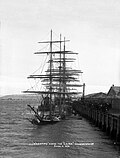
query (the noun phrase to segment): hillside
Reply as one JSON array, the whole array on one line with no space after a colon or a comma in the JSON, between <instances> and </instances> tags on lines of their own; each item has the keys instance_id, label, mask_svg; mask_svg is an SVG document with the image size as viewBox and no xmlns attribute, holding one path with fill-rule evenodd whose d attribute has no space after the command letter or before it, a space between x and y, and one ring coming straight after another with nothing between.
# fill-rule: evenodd
<instances>
[{"instance_id":1,"label":"hillside","mask_svg":"<svg viewBox=\"0 0 120 158\"><path fill-rule=\"evenodd\" d=\"M37 97L37 96L33 94L26 94L28 95L24 94L18 94L14 95L9 95L1 96L0 99L5 100L28 100L33 99L31 100L35 99L36 101Z\"/></svg>"}]
</instances>

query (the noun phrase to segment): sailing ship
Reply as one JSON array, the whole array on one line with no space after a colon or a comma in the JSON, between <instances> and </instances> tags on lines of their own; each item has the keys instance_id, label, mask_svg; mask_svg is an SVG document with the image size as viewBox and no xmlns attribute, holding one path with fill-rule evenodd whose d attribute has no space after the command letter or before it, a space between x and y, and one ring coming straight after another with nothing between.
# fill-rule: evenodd
<instances>
[{"instance_id":1,"label":"sailing ship","mask_svg":"<svg viewBox=\"0 0 120 158\"><path fill-rule=\"evenodd\" d=\"M53 40L53 32L51 29L50 34L50 39L51 40L38 42L38 43L43 44L48 44L49 46L49 50L47 51L39 51L34 53L37 54L45 54L49 57L47 63L48 63L48 67L44 74L31 75L27 78L37 79L41 80L41 84L45 87L45 90L28 90L23 92L27 93L31 93L40 95L42 98L40 105L38 105L37 109L36 109L30 105L27 106L32 110L34 114L33 113L34 118L30 119L28 118L31 123L39 125L50 124L56 123L63 119L64 119L72 113L72 103L75 98L76 94L78 97L78 95L82 96L83 94L84 84L81 84L79 78L80 74L82 74L82 70L71 69L73 68L68 66L68 63L72 63L75 62L75 58L73 58L73 55L79 54L68 50L66 50L66 42L70 42L64 38L62 41L62 37L60 33L60 35L59 40ZM77 88L82 86L82 91L78 92ZM57 46L57 50L53 49L54 44L58 45Z\"/></svg>"}]
</instances>

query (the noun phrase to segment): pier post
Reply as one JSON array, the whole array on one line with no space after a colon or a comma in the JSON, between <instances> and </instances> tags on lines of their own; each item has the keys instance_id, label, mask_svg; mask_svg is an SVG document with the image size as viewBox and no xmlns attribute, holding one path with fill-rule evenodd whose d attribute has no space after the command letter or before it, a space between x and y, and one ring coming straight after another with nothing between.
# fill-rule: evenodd
<instances>
[{"instance_id":1,"label":"pier post","mask_svg":"<svg viewBox=\"0 0 120 158\"><path fill-rule=\"evenodd\" d=\"M110 114L107 114L107 122L106 127L107 125L106 130L106 131L109 136L110 132L110 123L111 119Z\"/></svg>"},{"instance_id":2,"label":"pier post","mask_svg":"<svg viewBox=\"0 0 120 158\"><path fill-rule=\"evenodd\" d=\"M113 140L115 137L115 120L114 115L111 114L111 120L110 127L111 125L110 130L110 135Z\"/></svg>"},{"instance_id":3,"label":"pier post","mask_svg":"<svg viewBox=\"0 0 120 158\"><path fill-rule=\"evenodd\" d=\"M102 130L105 131L106 131L106 114L104 112L102 115Z\"/></svg>"},{"instance_id":4,"label":"pier post","mask_svg":"<svg viewBox=\"0 0 120 158\"><path fill-rule=\"evenodd\" d=\"M117 119L117 126L116 139L117 142L120 142L120 115Z\"/></svg>"},{"instance_id":5,"label":"pier post","mask_svg":"<svg viewBox=\"0 0 120 158\"><path fill-rule=\"evenodd\" d=\"M101 130L102 126L102 114L100 110L100 118L99 127Z\"/></svg>"}]
</instances>

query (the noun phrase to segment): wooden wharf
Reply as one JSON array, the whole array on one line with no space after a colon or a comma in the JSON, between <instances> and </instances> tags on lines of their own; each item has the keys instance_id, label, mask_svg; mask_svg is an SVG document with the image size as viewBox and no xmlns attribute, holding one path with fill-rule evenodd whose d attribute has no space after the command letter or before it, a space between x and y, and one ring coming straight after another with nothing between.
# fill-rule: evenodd
<instances>
[{"instance_id":1,"label":"wooden wharf","mask_svg":"<svg viewBox=\"0 0 120 158\"><path fill-rule=\"evenodd\" d=\"M114 140L114 142L118 144L119 146L120 144L120 111L112 109L107 109L107 106L105 109L105 106L103 107L98 106L98 107L94 105L94 101L91 105L91 102L79 101L75 101L73 104L73 108L75 112L79 114L83 117L90 121L98 127L103 131L106 132L107 135L111 137L110 138Z\"/></svg>"}]
</instances>

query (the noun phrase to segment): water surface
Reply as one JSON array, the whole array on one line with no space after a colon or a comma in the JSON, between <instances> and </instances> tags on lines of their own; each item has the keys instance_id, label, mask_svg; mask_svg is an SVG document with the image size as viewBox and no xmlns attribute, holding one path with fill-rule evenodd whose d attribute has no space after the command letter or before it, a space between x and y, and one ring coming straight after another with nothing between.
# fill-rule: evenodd
<instances>
[{"instance_id":1,"label":"water surface","mask_svg":"<svg viewBox=\"0 0 120 158\"><path fill-rule=\"evenodd\" d=\"M119 148L115 145L113 141L111 140L102 132L96 127L89 122L84 119L80 120L76 117L71 117L70 119L62 121L54 125L36 126L33 125L25 119L27 111L26 108L26 101L20 100L0 100L0 157L7 158L119 158L120 156Z\"/></svg>"}]
</instances>

